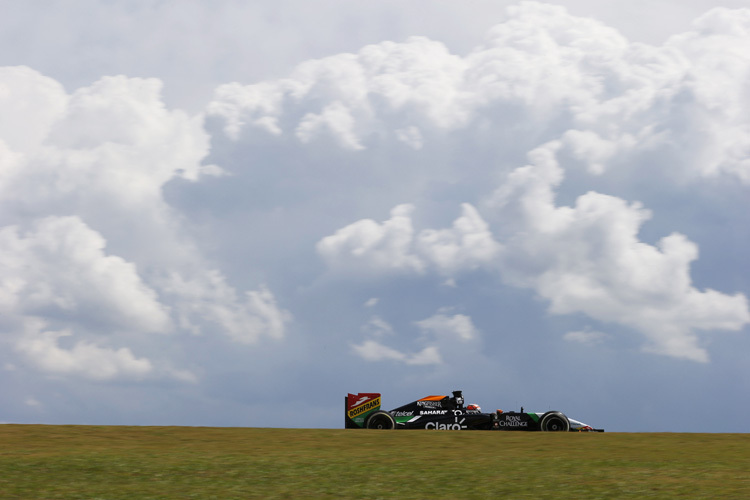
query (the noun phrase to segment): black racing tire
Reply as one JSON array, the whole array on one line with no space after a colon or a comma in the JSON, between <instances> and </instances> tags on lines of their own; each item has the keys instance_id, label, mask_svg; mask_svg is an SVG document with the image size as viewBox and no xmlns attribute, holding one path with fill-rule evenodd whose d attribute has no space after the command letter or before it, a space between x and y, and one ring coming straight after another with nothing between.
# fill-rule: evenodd
<instances>
[{"instance_id":1,"label":"black racing tire","mask_svg":"<svg viewBox=\"0 0 750 500\"><path fill-rule=\"evenodd\" d=\"M391 414L385 411L377 411L368 417L366 424L366 428L369 429L387 429L385 430L395 429L396 425L395 420Z\"/></svg>"},{"instance_id":2,"label":"black racing tire","mask_svg":"<svg viewBox=\"0 0 750 500\"><path fill-rule=\"evenodd\" d=\"M570 431L570 423L567 417L562 413L558 411L551 411L544 414L540 422L540 430L544 432L566 432Z\"/></svg>"}]
</instances>

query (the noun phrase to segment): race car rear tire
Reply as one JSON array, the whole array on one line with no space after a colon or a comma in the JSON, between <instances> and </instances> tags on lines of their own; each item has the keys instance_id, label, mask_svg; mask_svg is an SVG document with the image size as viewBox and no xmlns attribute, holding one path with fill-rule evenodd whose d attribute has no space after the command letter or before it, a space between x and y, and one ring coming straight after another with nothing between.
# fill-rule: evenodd
<instances>
[{"instance_id":1,"label":"race car rear tire","mask_svg":"<svg viewBox=\"0 0 750 500\"><path fill-rule=\"evenodd\" d=\"M546 432L566 432L570 430L570 423L567 417L563 413L556 411L552 411L544 414L540 422L540 430Z\"/></svg>"},{"instance_id":2,"label":"race car rear tire","mask_svg":"<svg viewBox=\"0 0 750 500\"><path fill-rule=\"evenodd\" d=\"M385 411L378 411L374 413L367 419L366 426L367 429L395 429L396 425L395 420L391 414Z\"/></svg>"}]
</instances>

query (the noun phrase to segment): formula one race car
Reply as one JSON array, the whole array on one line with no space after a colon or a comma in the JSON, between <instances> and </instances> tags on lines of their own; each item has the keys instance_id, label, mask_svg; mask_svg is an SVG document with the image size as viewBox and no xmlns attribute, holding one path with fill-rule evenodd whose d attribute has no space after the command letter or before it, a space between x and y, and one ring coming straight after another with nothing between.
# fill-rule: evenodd
<instances>
[{"instance_id":1,"label":"formula one race car","mask_svg":"<svg viewBox=\"0 0 750 500\"><path fill-rule=\"evenodd\" d=\"M345 399L345 428L390 429L480 430L564 431L587 432L604 432L604 429L595 429L588 425L568 417L559 411L535 412L524 412L522 407L520 412L498 410L493 413L483 413L478 405L472 404L465 406L462 391L453 391L452 396L439 395L425 397L390 411L381 410L381 393L368 393L348 394Z\"/></svg>"}]
</instances>

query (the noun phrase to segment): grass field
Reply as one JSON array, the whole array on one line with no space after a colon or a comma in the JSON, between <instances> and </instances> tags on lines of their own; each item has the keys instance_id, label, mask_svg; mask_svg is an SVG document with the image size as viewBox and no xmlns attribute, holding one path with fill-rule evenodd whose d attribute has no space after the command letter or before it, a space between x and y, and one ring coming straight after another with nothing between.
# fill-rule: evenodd
<instances>
[{"instance_id":1,"label":"grass field","mask_svg":"<svg viewBox=\"0 0 750 500\"><path fill-rule=\"evenodd\" d=\"M78 426L0 425L0 499L131 499L373 498L425 499L481 498L592 499L639 498L680 499L750 499L750 434L594 434L560 433L397 431L228 428Z\"/></svg>"}]
</instances>

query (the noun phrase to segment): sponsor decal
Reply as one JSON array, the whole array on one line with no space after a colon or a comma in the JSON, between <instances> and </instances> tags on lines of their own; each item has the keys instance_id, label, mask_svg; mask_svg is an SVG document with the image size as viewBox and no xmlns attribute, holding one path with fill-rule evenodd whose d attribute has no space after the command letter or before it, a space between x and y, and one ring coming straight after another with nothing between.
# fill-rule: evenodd
<instances>
[{"instance_id":1,"label":"sponsor decal","mask_svg":"<svg viewBox=\"0 0 750 500\"><path fill-rule=\"evenodd\" d=\"M417 406L425 407L438 408L442 408L442 405L440 401L423 401L419 400L421 401L417 401Z\"/></svg>"},{"instance_id":2,"label":"sponsor decal","mask_svg":"<svg viewBox=\"0 0 750 500\"><path fill-rule=\"evenodd\" d=\"M365 402L369 399L370 399L369 396L368 396L364 395L366 396L361 396L358 401L357 401L350 405L353 407L355 407Z\"/></svg>"},{"instance_id":3,"label":"sponsor decal","mask_svg":"<svg viewBox=\"0 0 750 500\"><path fill-rule=\"evenodd\" d=\"M419 415L442 415L446 414L449 410L421 410Z\"/></svg>"},{"instance_id":4,"label":"sponsor decal","mask_svg":"<svg viewBox=\"0 0 750 500\"><path fill-rule=\"evenodd\" d=\"M425 425L425 429L430 430L430 429L439 430L458 430L467 429L466 424L464 426L465 418L458 419L460 418L454 416L454 423L442 423L430 422Z\"/></svg>"},{"instance_id":5,"label":"sponsor decal","mask_svg":"<svg viewBox=\"0 0 750 500\"><path fill-rule=\"evenodd\" d=\"M396 422L401 424L407 422L411 423L412 422L419 419L421 417L417 416L416 417L410 416L396 416L394 415Z\"/></svg>"},{"instance_id":6,"label":"sponsor decal","mask_svg":"<svg viewBox=\"0 0 750 500\"><path fill-rule=\"evenodd\" d=\"M528 427L528 422L522 420L520 416L508 415L504 415L505 418L498 421L499 427Z\"/></svg>"},{"instance_id":7,"label":"sponsor decal","mask_svg":"<svg viewBox=\"0 0 750 500\"><path fill-rule=\"evenodd\" d=\"M381 399L379 396L373 399L367 400L358 406L355 406L349 409L347 413L349 418L353 419L369 411L374 410L380 407L381 403Z\"/></svg>"},{"instance_id":8,"label":"sponsor decal","mask_svg":"<svg viewBox=\"0 0 750 500\"><path fill-rule=\"evenodd\" d=\"M409 416L413 416L414 411L396 411L398 412L393 412L393 415L396 417L402 417Z\"/></svg>"},{"instance_id":9,"label":"sponsor decal","mask_svg":"<svg viewBox=\"0 0 750 500\"><path fill-rule=\"evenodd\" d=\"M380 397L380 393L365 393L353 394L349 393L347 396L347 411L359 406L364 403L374 399Z\"/></svg>"}]
</instances>

